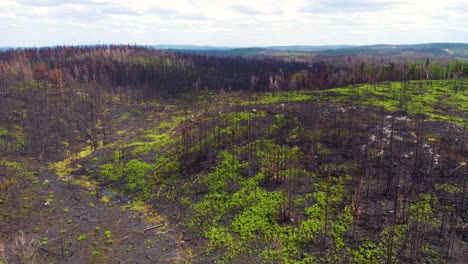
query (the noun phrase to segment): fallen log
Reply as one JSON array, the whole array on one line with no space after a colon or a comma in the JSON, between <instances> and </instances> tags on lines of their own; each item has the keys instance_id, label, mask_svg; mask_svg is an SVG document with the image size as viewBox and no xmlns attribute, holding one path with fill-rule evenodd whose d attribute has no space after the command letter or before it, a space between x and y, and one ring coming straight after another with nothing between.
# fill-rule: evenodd
<instances>
[{"instance_id":1,"label":"fallen log","mask_svg":"<svg viewBox=\"0 0 468 264\"><path fill-rule=\"evenodd\" d=\"M162 224L158 224L147 228L142 232L144 233L150 230L161 227L165 225L163 222Z\"/></svg>"}]
</instances>

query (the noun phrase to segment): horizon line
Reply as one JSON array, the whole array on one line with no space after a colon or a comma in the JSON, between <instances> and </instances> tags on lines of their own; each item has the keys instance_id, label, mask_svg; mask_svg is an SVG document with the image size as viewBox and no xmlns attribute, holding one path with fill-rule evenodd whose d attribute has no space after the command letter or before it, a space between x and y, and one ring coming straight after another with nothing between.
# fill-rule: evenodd
<instances>
[{"instance_id":1,"label":"horizon line","mask_svg":"<svg viewBox=\"0 0 468 264\"><path fill-rule=\"evenodd\" d=\"M292 44L270 45L266 45L258 46L260 45L246 46L242 45L236 46L219 45L205 44L142 44L130 43L111 43L77 44L63 44L41 45L22 46L10 45L4 45L0 46L0 48L31 48L64 47L76 47L99 46L127 46L150 47L160 46L175 47L180 46L195 47L218 48L234 49L253 48L260 48L283 47L313 47L342 46L355 47L378 46L406 46L419 45L442 44L457 44L468 45L468 43L462 42L422 42L420 43L385 43L363 44L322 44L318 45L310 44Z\"/></svg>"}]
</instances>

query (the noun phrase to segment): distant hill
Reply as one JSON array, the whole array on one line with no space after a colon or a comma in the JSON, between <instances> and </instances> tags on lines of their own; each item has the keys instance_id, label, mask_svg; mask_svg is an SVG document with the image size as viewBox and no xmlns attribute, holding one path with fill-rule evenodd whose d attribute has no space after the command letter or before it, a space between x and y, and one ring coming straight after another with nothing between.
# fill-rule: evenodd
<instances>
[{"instance_id":1,"label":"distant hill","mask_svg":"<svg viewBox=\"0 0 468 264\"><path fill-rule=\"evenodd\" d=\"M198 45L170 45L163 44L159 45L151 45L147 47L158 49L173 50L201 51L221 51L244 50L265 50L286 51L290 51L309 52L330 50L343 49L356 47L358 46L352 45L323 45L319 46L303 45L279 46L269 46L263 47L259 46L247 47L232 47L220 46Z\"/></svg>"},{"instance_id":2,"label":"distant hill","mask_svg":"<svg viewBox=\"0 0 468 264\"><path fill-rule=\"evenodd\" d=\"M309 55L313 53L325 51L331 51L341 49L345 50L345 49L357 47L353 45L328 45L316 46L304 45L282 46L252 47L228 47L208 46L186 45L153 45L148 47L156 49L171 50L184 53L219 56L298 56Z\"/></svg>"},{"instance_id":3,"label":"distant hill","mask_svg":"<svg viewBox=\"0 0 468 264\"><path fill-rule=\"evenodd\" d=\"M15 49L17 47L1 47L0 45L0 51L3 51L11 49Z\"/></svg>"},{"instance_id":4,"label":"distant hill","mask_svg":"<svg viewBox=\"0 0 468 264\"><path fill-rule=\"evenodd\" d=\"M265 47L266 49L277 50L287 51L312 52L330 50L346 49L350 48L357 47L356 45L323 45L319 46L299 45L295 45L293 46L275 46Z\"/></svg>"},{"instance_id":5,"label":"distant hill","mask_svg":"<svg viewBox=\"0 0 468 264\"><path fill-rule=\"evenodd\" d=\"M381 44L375 45L359 46L341 49L331 49L318 52L319 54L328 55L350 55L363 54L372 55L395 56L399 55L402 56L410 54L417 55L428 55L441 57L468 58L468 44L462 43L429 43L427 44L397 45Z\"/></svg>"},{"instance_id":6,"label":"distant hill","mask_svg":"<svg viewBox=\"0 0 468 264\"><path fill-rule=\"evenodd\" d=\"M157 49L170 50L186 50L201 51L208 50L215 51L230 50L235 48L237 47L224 47L220 46L198 45L170 45L163 44L159 45L151 45L146 47Z\"/></svg>"},{"instance_id":7,"label":"distant hill","mask_svg":"<svg viewBox=\"0 0 468 264\"><path fill-rule=\"evenodd\" d=\"M157 49L167 49L185 53L219 56L274 56L295 57L315 55L332 56L372 55L380 56L421 57L448 57L453 58L468 59L468 44L462 43L428 43L426 44L394 45L388 44L365 45L361 46L345 45L335 45L313 46L304 45L296 46L279 46L257 47L226 47L204 46L176 45L158 45L150 47Z\"/></svg>"}]
</instances>

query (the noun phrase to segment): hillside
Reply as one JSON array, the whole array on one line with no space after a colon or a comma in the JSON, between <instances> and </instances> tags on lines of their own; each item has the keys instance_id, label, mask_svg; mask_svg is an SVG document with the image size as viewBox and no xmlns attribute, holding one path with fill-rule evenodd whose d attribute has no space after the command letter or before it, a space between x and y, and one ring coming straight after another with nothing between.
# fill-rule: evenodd
<instances>
[{"instance_id":1,"label":"hillside","mask_svg":"<svg viewBox=\"0 0 468 264\"><path fill-rule=\"evenodd\" d=\"M468 44L460 43L430 43L428 44L400 45L376 45L353 47L345 49L340 49L324 51L322 54L333 55L346 55L365 54L389 56L417 56L421 57L426 56L459 58L468 58Z\"/></svg>"},{"instance_id":2,"label":"hillside","mask_svg":"<svg viewBox=\"0 0 468 264\"><path fill-rule=\"evenodd\" d=\"M196 47L198 48L188 47L168 46L163 49L176 50L184 53L214 55L219 56L267 56L294 57L315 56L319 55L324 56L352 56L361 55L380 56L423 59L430 58L449 58L468 59L468 44L460 43L429 43L427 44L397 45L384 44L376 45L354 46L350 45L310 46L282 46L260 47L234 48Z\"/></svg>"},{"instance_id":3,"label":"hillside","mask_svg":"<svg viewBox=\"0 0 468 264\"><path fill-rule=\"evenodd\" d=\"M374 61L363 55L357 57L309 58L303 61L292 61L272 56L257 58L231 58L190 55L130 46L63 47L0 52L0 260L5 263L114 263L121 261L141 263L465 263L468 259L468 130L468 66L460 60L389 60L383 57Z\"/></svg>"}]
</instances>

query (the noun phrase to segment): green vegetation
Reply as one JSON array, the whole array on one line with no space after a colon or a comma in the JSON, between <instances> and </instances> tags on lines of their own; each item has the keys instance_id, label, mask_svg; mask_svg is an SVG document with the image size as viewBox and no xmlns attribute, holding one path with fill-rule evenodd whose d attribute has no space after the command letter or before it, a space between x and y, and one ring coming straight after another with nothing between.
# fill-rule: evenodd
<instances>
[{"instance_id":1,"label":"green vegetation","mask_svg":"<svg viewBox=\"0 0 468 264\"><path fill-rule=\"evenodd\" d=\"M350 86L325 90L320 92L320 98L337 102L344 102L356 104L361 104L377 106L381 106L390 111L399 111L406 114L415 115L421 114L426 116L430 120L442 121L457 124L462 126L467 124L468 100L468 79L462 79L460 80L437 80L377 83L376 85L369 84L357 85L356 87Z\"/></svg>"},{"instance_id":2,"label":"green vegetation","mask_svg":"<svg viewBox=\"0 0 468 264\"><path fill-rule=\"evenodd\" d=\"M149 198L151 194L152 189L151 188L152 182L149 174L153 167L149 164L140 160L134 159L124 164L117 162L105 164L100 166L99 171L102 180L108 180L113 183L120 184L125 184L128 194L138 190L141 194L141 198Z\"/></svg>"},{"instance_id":3,"label":"green vegetation","mask_svg":"<svg viewBox=\"0 0 468 264\"><path fill-rule=\"evenodd\" d=\"M106 230L104 233L105 237L108 239L110 239L112 236L112 232L110 230Z\"/></svg>"},{"instance_id":4,"label":"green vegetation","mask_svg":"<svg viewBox=\"0 0 468 264\"><path fill-rule=\"evenodd\" d=\"M48 240L48 237L43 237L40 243L38 244L42 247L43 246L47 246L49 238Z\"/></svg>"},{"instance_id":5,"label":"green vegetation","mask_svg":"<svg viewBox=\"0 0 468 264\"><path fill-rule=\"evenodd\" d=\"M2 128L0 126L0 151L2 151L8 153L12 153L19 152L23 151L24 146L26 142L22 134L23 132L20 126L15 126L14 129L6 130L8 129Z\"/></svg>"},{"instance_id":6,"label":"green vegetation","mask_svg":"<svg viewBox=\"0 0 468 264\"><path fill-rule=\"evenodd\" d=\"M360 245L357 250L353 251L352 257L350 262L354 264L369 264L378 263L384 260L384 252L383 248L377 245L372 241L368 240L364 240Z\"/></svg>"},{"instance_id":7,"label":"green vegetation","mask_svg":"<svg viewBox=\"0 0 468 264\"><path fill-rule=\"evenodd\" d=\"M443 191L444 191L450 194L459 194L463 192L463 188L460 185L456 184L445 183L443 184L437 184L434 186L436 190Z\"/></svg>"},{"instance_id":8,"label":"green vegetation","mask_svg":"<svg viewBox=\"0 0 468 264\"><path fill-rule=\"evenodd\" d=\"M280 226L278 220L284 217L281 208L285 208L288 194L281 191L269 191L260 186L265 180L274 181L280 180L280 174L295 175L285 167L275 168L271 166L281 161L270 160L274 157L268 155L276 152L279 157L283 156L292 160L294 149L280 148L270 141L260 140L253 145L257 147L257 157L263 160L261 172L250 178L246 178L239 172L248 167L248 163L240 163L231 152L223 152L219 155L222 161L213 172L204 177L203 183L210 190L203 200L193 205L194 216L188 225L194 228L200 228L205 237L210 241L206 252L214 254L220 259L229 262L244 254L254 256L258 254L266 261L279 260L286 263L298 261L325 260L329 254L298 258L298 254L308 245L318 243L326 237L332 237L335 242L335 250L328 253L336 252L346 246L344 235L349 229L352 222L352 217L348 208L339 213L346 202L345 179L340 178L328 183L317 178L317 182L311 192L305 195L302 203L313 204L312 206L304 209L307 219L302 222L300 227ZM310 175L310 173L298 171L297 175ZM275 248L270 247L271 242L275 244ZM210 219L209 224L204 219ZM278 172L278 176L273 176Z\"/></svg>"},{"instance_id":9,"label":"green vegetation","mask_svg":"<svg viewBox=\"0 0 468 264\"><path fill-rule=\"evenodd\" d=\"M87 239L87 235L85 234L80 235L78 236L77 241L82 241Z\"/></svg>"},{"instance_id":10,"label":"green vegetation","mask_svg":"<svg viewBox=\"0 0 468 264\"><path fill-rule=\"evenodd\" d=\"M275 103L294 102L305 101L309 100L313 97L313 93L310 91L293 91L291 92L273 92L263 93L258 99L252 98L252 100L250 100L244 103L244 104L248 105L259 104L271 104Z\"/></svg>"}]
</instances>

